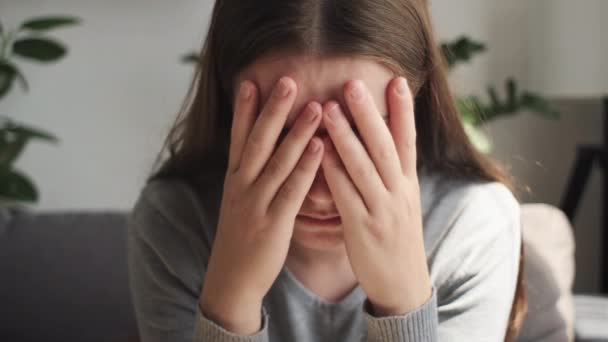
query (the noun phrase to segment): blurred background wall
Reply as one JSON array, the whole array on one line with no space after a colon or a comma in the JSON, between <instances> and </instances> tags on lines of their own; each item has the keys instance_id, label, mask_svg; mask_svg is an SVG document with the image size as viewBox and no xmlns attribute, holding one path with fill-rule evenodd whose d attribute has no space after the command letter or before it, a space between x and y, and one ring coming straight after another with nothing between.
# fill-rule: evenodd
<instances>
[{"instance_id":1,"label":"blurred background wall","mask_svg":"<svg viewBox=\"0 0 608 342\"><path fill-rule=\"evenodd\" d=\"M65 59L50 68L31 63L20 63L31 85L29 94L15 88L0 105L2 113L52 132L60 138L60 145L33 143L27 148L17 166L28 171L39 187L41 194L39 209L95 208L130 208L145 180L146 175L188 87L193 68L180 62L181 55L199 46L206 30L212 2L195 0L164 1L160 0L97 1L91 0L0 0L0 16L7 26L15 26L23 19L30 16L51 14L69 14L82 18L83 24L68 29L49 32L67 44L70 51Z\"/></svg>"},{"instance_id":2,"label":"blurred background wall","mask_svg":"<svg viewBox=\"0 0 608 342\"><path fill-rule=\"evenodd\" d=\"M580 144L599 144L602 139L602 118L600 101L595 99L583 100L553 99L553 104L563 113L558 121L548 120L526 113L490 122L487 129L495 144L495 149L492 155L511 167L511 171L521 185L530 187L530 192L523 195L524 202L543 202L558 206L566 185L575 156L576 146ZM436 32L440 39L452 39L464 34L487 43L488 51L476 57L471 64L458 66L451 75L452 88L458 93L485 95L485 85L493 84L504 90L502 84L507 77L512 76L525 88L529 82L529 65L528 60L532 42L527 39L530 31L544 24L530 14L530 2L526 0L462 0L457 3L447 0L431 0ZM577 246L575 291L594 291L599 288L600 209L600 197L601 181L599 169L595 167L580 204L574 224ZM608 2L604 2L603 12L608 14ZM584 17L574 17L570 20L584 20ZM584 55L584 51L574 52Z\"/></svg>"},{"instance_id":3,"label":"blurred background wall","mask_svg":"<svg viewBox=\"0 0 608 342\"><path fill-rule=\"evenodd\" d=\"M9 28L27 17L50 14L70 14L82 18L83 25L50 33L67 43L70 49L68 57L51 68L28 63L20 63L31 85L29 94L15 89L0 105L0 113L55 133L62 141L57 145L32 143L16 165L35 179L41 193L41 200L35 208L43 210L74 209L129 209L135 201L189 85L193 67L180 63L181 54L199 47L206 31L213 1L109 0L103 2L90 0L0 0L0 19ZM507 164L520 183L531 187L523 199L528 202L543 202L557 205L565 187L577 144L601 142L601 119L599 102L558 99L553 102L564 114L559 121L550 121L525 113L493 122L487 128L496 144L493 155ZM502 1L498 0L433 0L431 4L437 36L442 40L456 38L464 34L487 43L488 51L474 59L472 64L457 67L450 76L453 87L458 94L485 94L485 86L494 83L500 90L505 79L513 75L524 88L528 79L528 33L535 19L529 16L527 0ZM598 288L599 196L599 171L595 170L580 207L576 222L577 268L576 291L594 291Z\"/></svg>"}]
</instances>

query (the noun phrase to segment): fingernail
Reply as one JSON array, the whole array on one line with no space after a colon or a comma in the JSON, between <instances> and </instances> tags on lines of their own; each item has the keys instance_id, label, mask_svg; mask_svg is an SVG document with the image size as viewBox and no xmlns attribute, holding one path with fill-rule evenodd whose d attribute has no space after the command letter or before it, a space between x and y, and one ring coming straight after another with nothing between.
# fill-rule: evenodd
<instances>
[{"instance_id":1,"label":"fingernail","mask_svg":"<svg viewBox=\"0 0 608 342\"><path fill-rule=\"evenodd\" d=\"M287 78L284 77L279 80L279 81L277 94L282 97L284 97L288 96L291 90L291 88L289 82Z\"/></svg>"},{"instance_id":2,"label":"fingernail","mask_svg":"<svg viewBox=\"0 0 608 342\"><path fill-rule=\"evenodd\" d=\"M319 110L319 105L313 102L314 103L309 103L307 107L308 114L307 115L307 121L310 122L314 122L318 116L321 112L320 108Z\"/></svg>"},{"instance_id":3,"label":"fingernail","mask_svg":"<svg viewBox=\"0 0 608 342\"><path fill-rule=\"evenodd\" d=\"M251 88L247 83L248 82L242 82L240 88L239 93L240 91L241 97L242 99L247 100L250 98L252 93Z\"/></svg>"},{"instance_id":4,"label":"fingernail","mask_svg":"<svg viewBox=\"0 0 608 342\"><path fill-rule=\"evenodd\" d=\"M407 80L403 77L399 77L397 83L396 89L398 94L402 96L404 96L407 94L408 88Z\"/></svg>"},{"instance_id":5,"label":"fingernail","mask_svg":"<svg viewBox=\"0 0 608 342\"><path fill-rule=\"evenodd\" d=\"M328 109L327 114L328 115L330 120L334 123L337 123L340 119L339 105L337 103L333 103Z\"/></svg>"},{"instance_id":6,"label":"fingernail","mask_svg":"<svg viewBox=\"0 0 608 342\"><path fill-rule=\"evenodd\" d=\"M309 152L314 153L318 152L320 148L320 144L318 140L313 138L309 143L309 147L308 148Z\"/></svg>"},{"instance_id":7,"label":"fingernail","mask_svg":"<svg viewBox=\"0 0 608 342\"><path fill-rule=\"evenodd\" d=\"M358 102L359 100L360 102L363 97L363 86L361 82L361 81L356 80L358 81L354 81L351 85L350 92L350 96L352 100Z\"/></svg>"}]
</instances>

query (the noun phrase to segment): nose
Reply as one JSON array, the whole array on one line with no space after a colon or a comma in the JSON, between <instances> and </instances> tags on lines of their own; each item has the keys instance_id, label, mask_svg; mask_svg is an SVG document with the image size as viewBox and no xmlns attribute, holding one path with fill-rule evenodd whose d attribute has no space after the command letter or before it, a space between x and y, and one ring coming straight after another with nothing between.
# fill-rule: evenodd
<instances>
[{"instance_id":1,"label":"nose","mask_svg":"<svg viewBox=\"0 0 608 342\"><path fill-rule=\"evenodd\" d=\"M324 175L324 172L320 166L310 189L307 195L307 200L311 201L319 205L326 205L332 203L333 199Z\"/></svg>"}]
</instances>

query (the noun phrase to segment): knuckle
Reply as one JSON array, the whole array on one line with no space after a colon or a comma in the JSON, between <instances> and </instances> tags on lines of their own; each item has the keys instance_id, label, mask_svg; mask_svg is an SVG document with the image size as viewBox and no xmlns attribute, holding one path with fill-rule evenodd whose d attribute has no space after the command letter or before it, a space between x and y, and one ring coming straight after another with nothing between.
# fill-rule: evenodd
<instances>
[{"instance_id":1,"label":"knuckle","mask_svg":"<svg viewBox=\"0 0 608 342\"><path fill-rule=\"evenodd\" d=\"M391 160L389 159L392 158L393 154L393 151L392 146L385 144L379 148L378 155L381 161Z\"/></svg>"},{"instance_id":2,"label":"knuckle","mask_svg":"<svg viewBox=\"0 0 608 342\"><path fill-rule=\"evenodd\" d=\"M285 182L281 188L279 192L279 197L283 200L290 200L294 198L295 198L297 191L296 187L292 184L289 182Z\"/></svg>"},{"instance_id":3,"label":"knuckle","mask_svg":"<svg viewBox=\"0 0 608 342\"><path fill-rule=\"evenodd\" d=\"M373 172L373 169L369 166L371 165L363 164L358 164L354 167L354 171L355 175L362 179L367 179L367 178L372 176Z\"/></svg>"},{"instance_id":4,"label":"knuckle","mask_svg":"<svg viewBox=\"0 0 608 342\"><path fill-rule=\"evenodd\" d=\"M243 187L243 182L240 177L236 174L226 175L224 182L223 189L223 196L231 198L238 197L238 193L242 191Z\"/></svg>"},{"instance_id":5,"label":"knuckle","mask_svg":"<svg viewBox=\"0 0 608 342\"><path fill-rule=\"evenodd\" d=\"M305 155L300 161L296 167L293 172L296 175L301 178L305 178L316 171L317 163L316 156L310 154L305 152Z\"/></svg>"},{"instance_id":6,"label":"knuckle","mask_svg":"<svg viewBox=\"0 0 608 342\"><path fill-rule=\"evenodd\" d=\"M225 184L224 182L223 193L223 197L231 200L239 196L236 196L237 192L237 188L234 183L235 182L226 182Z\"/></svg>"},{"instance_id":7,"label":"knuckle","mask_svg":"<svg viewBox=\"0 0 608 342\"><path fill-rule=\"evenodd\" d=\"M260 149L262 145L262 138L260 134L258 132L254 131L250 135L248 143L249 144L251 149L256 151Z\"/></svg>"},{"instance_id":8,"label":"knuckle","mask_svg":"<svg viewBox=\"0 0 608 342\"><path fill-rule=\"evenodd\" d=\"M372 216L368 216L365 221L366 221L366 226L369 232L376 241L381 242L385 242L390 239L388 232L387 223L382 220Z\"/></svg>"},{"instance_id":9,"label":"knuckle","mask_svg":"<svg viewBox=\"0 0 608 342\"><path fill-rule=\"evenodd\" d=\"M300 125L297 125L291 130L289 134L292 138L294 140L303 140L309 135L308 132L309 131L308 126L302 124L298 124Z\"/></svg>"},{"instance_id":10,"label":"knuckle","mask_svg":"<svg viewBox=\"0 0 608 342\"><path fill-rule=\"evenodd\" d=\"M266 171L268 176L272 178L281 175L284 167L282 165L278 159L278 158L275 154L268 162L266 166Z\"/></svg>"},{"instance_id":11,"label":"knuckle","mask_svg":"<svg viewBox=\"0 0 608 342\"><path fill-rule=\"evenodd\" d=\"M410 135L409 133L404 142L406 148L416 148L417 142L417 134L415 133L411 133Z\"/></svg>"},{"instance_id":12,"label":"knuckle","mask_svg":"<svg viewBox=\"0 0 608 342\"><path fill-rule=\"evenodd\" d=\"M264 219L264 214L259 202L253 198L249 197L244 201L242 207L241 205L241 210L247 219L248 220L244 222L250 222L254 224L254 225L258 225L259 222Z\"/></svg>"},{"instance_id":13,"label":"knuckle","mask_svg":"<svg viewBox=\"0 0 608 342\"><path fill-rule=\"evenodd\" d=\"M410 193L420 194L420 185L418 179L405 178L403 186L404 186L405 190L402 192L406 193Z\"/></svg>"}]
</instances>

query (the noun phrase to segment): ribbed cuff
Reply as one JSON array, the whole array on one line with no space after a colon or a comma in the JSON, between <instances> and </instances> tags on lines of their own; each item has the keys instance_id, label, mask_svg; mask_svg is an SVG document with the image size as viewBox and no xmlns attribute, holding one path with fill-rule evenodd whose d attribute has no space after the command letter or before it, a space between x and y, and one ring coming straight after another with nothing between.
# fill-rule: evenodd
<instances>
[{"instance_id":1,"label":"ribbed cuff","mask_svg":"<svg viewBox=\"0 0 608 342\"><path fill-rule=\"evenodd\" d=\"M371 315L369 311L369 300L365 299L363 309L368 331L367 342L373 342L400 341L407 342L425 342L438 341L438 321L436 291L433 286L431 297L423 305L404 315L395 316L377 317Z\"/></svg>"},{"instance_id":2,"label":"ribbed cuff","mask_svg":"<svg viewBox=\"0 0 608 342\"><path fill-rule=\"evenodd\" d=\"M196 305L197 309L195 321L194 341L197 342L269 342L268 326L269 316L264 306L262 306L262 326L260 330L253 335L239 335L225 329L211 320L205 317L202 313L199 305Z\"/></svg>"}]
</instances>

